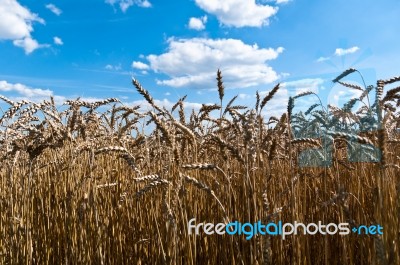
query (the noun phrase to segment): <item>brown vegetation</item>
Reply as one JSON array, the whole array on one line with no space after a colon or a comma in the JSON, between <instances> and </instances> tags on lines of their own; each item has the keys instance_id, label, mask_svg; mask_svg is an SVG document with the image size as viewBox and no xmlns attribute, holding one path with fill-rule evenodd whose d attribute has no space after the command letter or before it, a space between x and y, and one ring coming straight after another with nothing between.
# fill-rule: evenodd
<instances>
[{"instance_id":1,"label":"brown vegetation","mask_svg":"<svg viewBox=\"0 0 400 265\"><path fill-rule=\"evenodd\" d=\"M141 112L138 106L125 106L114 99L91 103L78 100L67 101L67 110L59 111L52 100L35 103L26 101L16 102L0 96L10 106L1 118L0 149L0 264L399 264L400 228L399 112L399 88L390 89L383 97L384 86L397 82L399 78L378 81L376 107L378 107L381 126L377 134L370 132L362 136L355 136L354 140L379 146L383 153L381 163L350 163L346 158L346 135L335 135L333 163L329 168L302 168L297 166L297 154L305 148L321 146L320 140L312 138L293 139L290 123L293 115L294 97L290 100L287 113L265 120L262 111L280 87L276 86L262 100L258 93L255 109L234 105L235 97L224 106L224 91L222 74L218 72L219 105L206 105L185 118L184 97L170 110L157 106L148 92L135 79L132 84L153 108L148 112ZM351 226L377 224L384 226L384 236L353 235L343 236L302 235L288 236L285 241L278 236L257 236L247 241L244 235L188 235L187 224L192 217L199 222L221 223L237 220L241 222L316 222L331 223L348 222ZM336 118L356 119L371 109L365 108L348 115L345 109L331 108ZM363 98L373 89L364 88L339 81L356 70L352 69L345 72L334 80L351 89L363 90ZM320 127L324 122L323 114L310 108L307 114L311 113ZM354 102L344 108L352 109Z\"/></svg>"}]
</instances>

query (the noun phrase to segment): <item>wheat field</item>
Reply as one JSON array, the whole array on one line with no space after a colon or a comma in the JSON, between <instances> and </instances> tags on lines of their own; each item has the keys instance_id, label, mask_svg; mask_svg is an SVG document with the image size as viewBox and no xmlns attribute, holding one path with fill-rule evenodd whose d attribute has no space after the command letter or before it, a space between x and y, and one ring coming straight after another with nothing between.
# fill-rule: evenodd
<instances>
[{"instance_id":1,"label":"wheat field","mask_svg":"<svg viewBox=\"0 0 400 265\"><path fill-rule=\"evenodd\" d=\"M214 105L203 104L201 109L187 113L184 96L169 110L156 105L151 95L134 79L133 86L152 108L145 112L138 106L127 106L114 98L96 102L86 102L79 99L66 101L63 108L57 107L52 98L39 103L24 100L19 102L0 96L7 106L0 119L0 264L395 264L400 264L400 167L399 161L400 87L395 87L400 77L377 81L376 86L362 87L342 81L350 74L357 74L356 69L349 69L332 81L350 89L361 90L361 96L348 102L343 108L328 106L329 111L324 111L321 105L311 106L306 112L294 113L297 98L316 95L309 91L291 98L283 116L265 118L269 102L280 88L279 83L263 97L256 93L254 107L235 105L235 98L225 100L222 73L218 71L216 101ZM193 218L200 222L220 223L238 220L244 222L314 222L333 223L346 222L351 226L379 224L384 227L384 235L305 235L289 236L284 240L277 236L256 235L249 241L242 235L196 235L188 233L188 221ZM374 119L372 109L377 109L377 129L358 135L338 133L332 135L332 164L328 167L300 167L298 157L302 150L321 146L321 139L311 137L293 138L295 130L324 128L333 120L344 126L356 126L367 119ZM382 150L379 162L348 162L347 146L355 142L372 144Z\"/></svg>"}]
</instances>

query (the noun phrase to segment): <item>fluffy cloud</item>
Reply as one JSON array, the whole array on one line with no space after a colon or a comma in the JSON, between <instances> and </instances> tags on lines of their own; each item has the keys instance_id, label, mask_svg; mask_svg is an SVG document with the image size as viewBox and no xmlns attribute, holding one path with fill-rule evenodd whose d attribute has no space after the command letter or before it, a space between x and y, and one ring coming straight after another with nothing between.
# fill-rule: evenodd
<instances>
[{"instance_id":1,"label":"fluffy cloud","mask_svg":"<svg viewBox=\"0 0 400 265\"><path fill-rule=\"evenodd\" d=\"M188 27L191 29L197 30L201 30L205 29L205 24L207 21L207 16L204 16L200 18L191 17L189 21Z\"/></svg>"},{"instance_id":2,"label":"fluffy cloud","mask_svg":"<svg viewBox=\"0 0 400 265\"><path fill-rule=\"evenodd\" d=\"M159 55L150 55L146 57L149 62L150 69L157 73L162 73L168 75L171 79L163 80L158 80L158 84L174 87L215 88L215 81L216 69L221 68L223 75L225 84L227 88L236 88L254 86L273 82L278 79L278 75L266 62L277 58L284 49L280 47L276 49L270 48L261 48L256 45L248 45L237 39L209 39L205 38L183 39L177 39L171 38L167 41L169 46L167 52Z\"/></svg>"},{"instance_id":3,"label":"fluffy cloud","mask_svg":"<svg viewBox=\"0 0 400 265\"><path fill-rule=\"evenodd\" d=\"M33 31L32 22L38 22L44 24L44 20L40 18L37 14L32 13L26 8L20 5L17 1L13 0L0 0L0 11L1 15L0 22L0 38L3 39L13 40L16 39L22 39L31 35L29 34Z\"/></svg>"},{"instance_id":4,"label":"fluffy cloud","mask_svg":"<svg viewBox=\"0 0 400 265\"><path fill-rule=\"evenodd\" d=\"M132 68L135 68L141 70L148 70L150 67L146 64L142 62L138 61L134 61L132 64Z\"/></svg>"},{"instance_id":5,"label":"fluffy cloud","mask_svg":"<svg viewBox=\"0 0 400 265\"><path fill-rule=\"evenodd\" d=\"M13 43L15 46L20 47L24 49L26 54L30 54L31 53L35 50L39 48L49 47L49 45L45 44L40 44L35 40L30 37L25 37L27 38L16 40L14 40Z\"/></svg>"},{"instance_id":6,"label":"fluffy cloud","mask_svg":"<svg viewBox=\"0 0 400 265\"><path fill-rule=\"evenodd\" d=\"M40 44L35 40L29 37L26 38L21 40L14 40L13 43L15 46L20 47L24 49L26 54L30 54L31 53L35 50L41 48L48 48L51 46L48 44Z\"/></svg>"},{"instance_id":7,"label":"fluffy cloud","mask_svg":"<svg viewBox=\"0 0 400 265\"><path fill-rule=\"evenodd\" d=\"M278 8L267 5L257 4L255 0L195 0L196 4L202 9L207 12L216 16L221 23L228 26L241 27L249 26L254 27L260 27L269 23L269 18L277 13Z\"/></svg>"},{"instance_id":8,"label":"fluffy cloud","mask_svg":"<svg viewBox=\"0 0 400 265\"><path fill-rule=\"evenodd\" d=\"M54 44L59 45L63 45L64 44L61 38L57 37L54 37L53 40L54 40Z\"/></svg>"},{"instance_id":9,"label":"fluffy cloud","mask_svg":"<svg viewBox=\"0 0 400 265\"><path fill-rule=\"evenodd\" d=\"M19 83L13 84L3 80L0 80L0 91L3 92L7 92L11 94L13 96L9 97L13 100L17 100L18 101L23 99L32 101L37 102L44 100L44 99L49 100L50 96L54 96L55 99L58 103L64 102L65 98L61 96L55 96L54 95L53 91L47 89L33 88L30 87Z\"/></svg>"},{"instance_id":10,"label":"fluffy cloud","mask_svg":"<svg viewBox=\"0 0 400 265\"><path fill-rule=\"evenodd\" d=\"M148 8L152 6L150 2L147 0L105 0L105 3L109 4L113 6L116 4L118 4L122 12L126 12L128 8L134 5L145 8Z\"/></svg>"},{"instance_id":11,"label":"fluffy cloud","mask_svg":"<svg viewBox=\"0 0 400 265\"><path fill-rule=\"evenodd\" d=\"M15 46L23 48L27 54L28 54L39 48L44 47L48 47L48 45L43 45L39 44L36 40L32 38L31 33L33 29L32 23L37 22L43 24L46 22L36 14L32 13L29 9L20 5L16 0L0 0L0 40L12 40Z\"/></svg>"},{"instance_id":12,"label":"fluffy cloud","mask_svg":"<svg viewBox=\"0 0 400 265\"><path fill-rule=\"evenodd\" d=\"M359 49L359 47L355 46L347 49L337 48L335 51L335 55L338 56L343 56L347 54L351 54L357 52Z\"/></svg>"},{"instance_id":13,"label":"fluffy cloud","mask_svg":"<svg viewBox=\"0 0 400 265\"><path fill-rule=\"evenodd\" d=\"M23 84L17 83L10 83L4 80L0 80L0 92L4 92L8 94L7 97L14 101L28 100L34 102L40 102L44 100L49 100L52 95L56 104L62 105L68 98L64 96L59 95L55 95L53 91L48 89L34 88L28 86ZM91 102L102 100L105 98L87 97L80 97L81 100ZM69 99L73 99L77 97L76 95L68 97ZM1 100L0 104L3 103Z\"/></svg>"},{"instance_id":14,"label":"fluffy cloud","mask_svg":"<svg viewBox=\"0 0 400 265\"><path fill-rule=\"evenodd\" d=\"M62 10L58 8L58 7L53 4L47 4L45 7L51 11L53 13L58 16L60 16L62 14Z\"/></svg>"}]
</instances>

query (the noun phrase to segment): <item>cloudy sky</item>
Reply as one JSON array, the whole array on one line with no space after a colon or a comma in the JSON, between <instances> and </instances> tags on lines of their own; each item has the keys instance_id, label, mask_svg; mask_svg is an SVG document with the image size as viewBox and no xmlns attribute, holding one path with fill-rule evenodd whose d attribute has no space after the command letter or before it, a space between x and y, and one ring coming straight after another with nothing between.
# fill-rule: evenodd
<instances>
[{"instance_id":1,"label":"cloudy sky","mask_svg":"<svg viewBox=\"0 0 400 265\"><path fill-rule=\"evenodd\" d=\"M386 78L400 74L400 47L398 43L400 34L400 0L375 1L369 0L199 0L87 0L83 1L71 0L0 0L0 94L11 98L39 100L52 95L59 99L82 97L88 99L116 97L127 103L134 103L141 99L130 83L133 76L161 103L168 106L187 93L189 105L195 107L200 103L218 102L215 77L218 68L222 70L228 98L238 95L239 103L253 106L255 91L266 93L278 82L284 84L267 111L274 112L281 110L286 103L287 97L306 90L318 91L323 97L338 100L345 92L336 90L331 81L340 72L350 67L354 67L362 71L368 84L373 84L376 78ZM353 82L361 82L355 77Z\"/></svg>"}]
</instances>

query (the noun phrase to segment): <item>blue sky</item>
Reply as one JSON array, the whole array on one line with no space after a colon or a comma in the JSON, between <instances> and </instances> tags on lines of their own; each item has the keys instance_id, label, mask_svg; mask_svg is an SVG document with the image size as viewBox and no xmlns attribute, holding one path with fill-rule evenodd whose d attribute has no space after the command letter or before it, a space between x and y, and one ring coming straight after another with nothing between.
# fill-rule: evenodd
<instances>
[{"instance_id":1,"label":"blue sky","mask_svg":"<svg viewBox=\"0 0 400 265\"><path fill-rule=\"evenodd\" d=\"M373 84L376 78L386 78L400 74L400 47L398 43L400 34L400 2L396 0L376 1L362 0L288 0L265 1L243 0L180 0L172 1L150 0L88 0L84 1L0 0L0 94L15 99L28 98L34 100L40 100L53 94L60 103L66 98L80 97L90 99L117 97L128 104L139 104L142 100L131 85L131 77L137 78L160 103L168 107L179 98L187 94L188 107L198 107L200 103L218 102L215 77L218 67L223 71L227 100L239 94L238 103L254 106L256 89L264 94L278 82L284 84L266 111L272 113L278 113L286 103L288 96L309 89L320 93L325 98L352 97L342 91L334 90L331 81L336 74L350 67L355 67L364 72L368 84Z\"/></svg>"}]
</instances>

